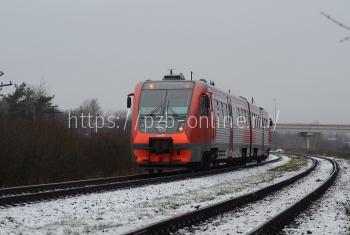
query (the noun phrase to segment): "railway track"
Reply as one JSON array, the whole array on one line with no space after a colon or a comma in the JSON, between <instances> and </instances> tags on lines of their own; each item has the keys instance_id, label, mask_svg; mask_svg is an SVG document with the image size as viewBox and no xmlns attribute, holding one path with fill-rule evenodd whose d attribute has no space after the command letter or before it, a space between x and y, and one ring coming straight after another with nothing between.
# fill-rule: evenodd
<instances>
[{"instance_id":1,"label":"railway track","mask_svg":"<svg viewBox=\"0 0 350 235\"><path fill-rule=\"evenodd\" d=\"M307 209L310 204L321 197L326 191L334 182L337 176L339 171L339 167L337 162L333 159L318 157L330 161L333 167L333 169L330 175L326 181L321 184L321 185L298 201L293 204L286 209L275 216L254 230L249 233L250 235L265 234L276 234L282 230L284 226L288 225L291 222L302 212Z\"/></svg>"},{"instance_id":2,"label":"railway track","mask_svg":"<svg viewBox=\"0 0 350 235\"><path fill-rule=\"evenodd\" d=\"M313 162L312 166L303 172L288 179L248 194L235 198L231 199L209 206L196 210L191 211L138 229L131 231L125 234L167 234L171 232L175 232L180 229L185 227L189 227L217 216L248 204L249 203L256 202L275 192L276 192L292 184L305 177L315 170L319 162L319 161L313 158L310 158ZM331 162L333 168L332 172L325 182L321 185L291 206L252 231L248 234L276 234L287 224L291 222L299 213L306 209L308 205L321 196L333 183L338 173L338 166L335 160L326 159Z\"/></svg>"},{"instance_id":3,"label":"railway track","mask_svg":"<svg viewBox=\"0 0 350 235\"><path fill-rule=\"evenodd\" d=\"M71 181L54 183L46 184L33 185L23 186L4 188L0 188L0 197L15 195L32 193L49 191L63 189L67 189L71 188L88 186L106 184L111 183L122 182L141 179L161 177L164 176L169 176L179 174L190 173L186 170L181 171L171 172L164 173L146 174L131 175L129 176L113 177L101 178L76 181Z\"/></svg>"},{"instance_id":4,"label":"railway track","mask_svg":"<svg viewBox=\"0 0 350 235\"><path fill-rule=\"evenodd\" d=\"M162 183L191 178L201 177L223 173L231 171L235 171L244 168L251 168L280 161L281 157L259 163L252 163L242 166L223 166L202 172L192 172L188 170L153 174L138 175L119 177L114 177L88 180L64 182L58 183L27 186L7 188L0 189L0 207L9 207L35 202L43 201L65 197L113 190L132 187L136 187L145 185Z\"/></svg>"}]
</instances>

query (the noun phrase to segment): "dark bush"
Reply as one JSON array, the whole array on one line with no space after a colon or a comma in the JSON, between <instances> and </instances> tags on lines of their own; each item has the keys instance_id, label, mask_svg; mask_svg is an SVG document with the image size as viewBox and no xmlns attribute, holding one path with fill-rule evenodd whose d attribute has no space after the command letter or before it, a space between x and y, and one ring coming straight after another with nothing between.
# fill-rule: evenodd
<instances>
[{"instance_id":1,"label":"dark bush","mask_svg":"<svg viewBox=\"0 0 350 235\"><path fill-rule=\"evenodd\" d=\"M0 186L5 187L21 185L35 184L82 179L123 175L132 173L136 171L130 152L129 134L124 132L111 131L107 133L103 133L87 137L77 135L71 130L59 124L45 121L38 121L34 122L26 119L19 119L11 120L3 118L0 121Z\"/></svg>"}]
</instances>

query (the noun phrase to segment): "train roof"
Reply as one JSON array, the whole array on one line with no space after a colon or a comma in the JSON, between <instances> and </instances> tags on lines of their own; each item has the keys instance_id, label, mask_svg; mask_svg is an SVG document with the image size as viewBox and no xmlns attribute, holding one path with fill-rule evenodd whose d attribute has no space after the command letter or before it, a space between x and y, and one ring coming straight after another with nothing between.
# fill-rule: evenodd
<instances>
[{"instance_id":1,"label":"train roof","mask_svg":"<svg viewBox=\"0 0 350 235\"><path fill-rule=\"evenodd\" d=\"M165 75L162 80L147 80L142 83L153 82L192 82L195 84L199 84L207 86L209 89L214 90L224 96L230 96L238 101L242 103L246 103L248 102L253 109L254 107L256 112L258 110L262 107L255 106L257 105L251 102L247 99L241 96L236 96L238 95L233 94L229 91L225 91L215 86L215 84L213 81L209 81L209 83L206 79L192 80L186 80L183 74L182 73L178 74L179 75L173 74ZM269 114L268 113L264 108L263 111L267 116Z\"/></svg>"}]
</instances>

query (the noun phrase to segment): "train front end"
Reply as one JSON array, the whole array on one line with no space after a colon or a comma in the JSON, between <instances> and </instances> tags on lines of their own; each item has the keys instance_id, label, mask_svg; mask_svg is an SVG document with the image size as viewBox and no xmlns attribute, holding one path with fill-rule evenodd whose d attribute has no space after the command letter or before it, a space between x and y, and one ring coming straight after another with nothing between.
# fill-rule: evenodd
<instances>
[{"instance_id":1,"label":"train front end","mask_svg":"<svg viewBox=\"0 0 350 235\"><path fill-rule=\"evenodd\" d=\"M141 169L156 169L190 167L192 159L192 153L190 147L190 140L186 128L186 122L190 112L191 102L193 94L194 82L190 81L185 81L182 76L167 76L161 81L149 81L143 82L137 85L134 94L129 94L134 97L132 106L131 97L128 97L128 107L132 107L132 128L131 135L132 153L136 163Z\"/></svg>"}]
</instances>

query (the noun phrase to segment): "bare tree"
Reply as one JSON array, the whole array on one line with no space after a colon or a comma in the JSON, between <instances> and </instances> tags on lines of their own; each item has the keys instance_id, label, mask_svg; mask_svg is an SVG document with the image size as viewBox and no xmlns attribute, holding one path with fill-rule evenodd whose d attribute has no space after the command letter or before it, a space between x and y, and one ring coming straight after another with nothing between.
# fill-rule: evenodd
<instances>
[{"instance_id":1,"label":"bare tree","mask_svg":"<svg viewBox=\"0 0 350 235\"><path fill-rule=\"evenodd\" d=\"M90 114L92 116L99 116L103 114L103 112L101 106L100 107L98 100L95 98L91 98L93 99L88 99L83 102L75 112L86 114Z\"/></svg>"},{"instance_id":2,"label":"bare tree","mask_svg":"<svg viewBox=\"0 0 350 235\"><path fill-rule=\"evenodd\" d=\"M327 18L329 20L336 24L340 27L348 31L350 31L350 27L340 22L329 15L323 12L320 13ZM350 39L350 35L340 40L339 42L342 43Z\"/></svg>"}]
</instances>

